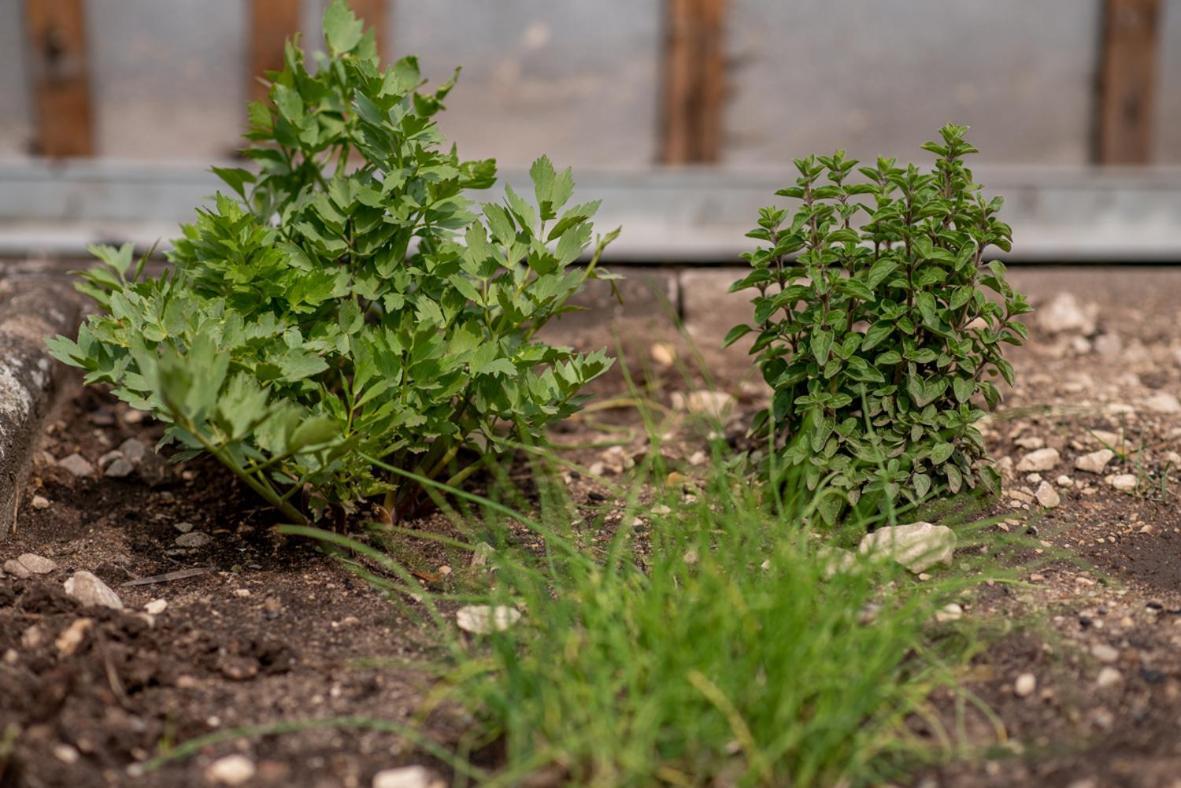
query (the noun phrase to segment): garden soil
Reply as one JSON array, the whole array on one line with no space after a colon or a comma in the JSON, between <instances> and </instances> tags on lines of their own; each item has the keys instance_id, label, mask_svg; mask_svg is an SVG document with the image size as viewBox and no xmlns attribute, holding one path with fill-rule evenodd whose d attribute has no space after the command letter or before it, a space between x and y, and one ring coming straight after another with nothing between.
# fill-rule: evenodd
<instances>
[{"instance_id":1,"label":"garden soil","mask_svg":"<svg viewBox=\"0 0 1181 788\"><path fill-rule=\"evenodd\" d=\"M149 450L163 429L98 392L73 389L49 421L9 540L0 544L0 564L32 553L55 562L47 573L0 578L0 786L208 786L217 759L239 752L255 766L251 786L369 786L377 771L411 763L450 773L419 746L388 731L327 727L251 736L244 726L345 716L413 724L446 748L460 745L471 721L445 704L425 710L444 654L418 615L357 579L347 566L303 541L276 536L268 510L211 461L165 464ZM1181 421L1181 272L1170 269L1045 269L1014 272L1013 281L1059 322L1032 316L1033 340L1014 354L1019 383L985 427L990 448L1007 474L993 529L1034 539L1016 583L993 583L963 600L964 616L996 636L975 659L963 685L980 701L963 707L949 694L935 698L933 721L913 725L919 736L949 736L963 756L915 778L923 785L1179 786L1181 766ZM573 343L622 351L639 391L627 387L619 370L596 384L596 399L649 395L669 408L663 454L688 476L700 470L708 431L692 413L692 390L724 391L734 398L732 433L766 396L741 353L691 352L686 334L706 349L718 341L718 303L703 325L688 316L684 335L656 316L631 317L575 331ZM571 458L610 480L646 450L635 414L621 406L578 418L553 435ZM444 590L471 577L468 556L408 536L393 546L396 556L433 588ZM94 573L121 597L123 610L82 606L63 591L63 582L79 569ZM589 510L617 505L587 473L567 475L576 501ZM219 732L225 738L149 771L144 765L172 745ZM1078 470L1075 461L1107 446L1117 451L1100 474ZM1057 452L1043 470L1028 470L1027 455L1048 448ZM449 531L450 523L438 515L413 527ZM108 477L120 446L133 462ZM475 757L494 766L495 748Z\"/></svg>"}]
</instances>

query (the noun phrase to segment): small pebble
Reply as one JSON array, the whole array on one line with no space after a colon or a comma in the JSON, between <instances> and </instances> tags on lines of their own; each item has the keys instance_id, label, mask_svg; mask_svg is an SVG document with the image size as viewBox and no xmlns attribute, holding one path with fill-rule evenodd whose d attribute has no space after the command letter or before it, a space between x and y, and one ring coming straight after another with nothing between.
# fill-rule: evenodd
<instances>
[{"instance_id":1,"label":"small pebble","mask_svg":"<svg viewBox=\"0 0 1181 788\"><path fill-rule=\"evenodd\" d=\"M223 757L213 762L206 771L206 777L208 781L216 784L233 786L242 785L253 778L256 768L254 762L243 755L236 754Z\"/></svg>"},{"instance_id":2,"label":"small pebble","mask_svg":"<svg viewBox=\"0 0 1181 788\"><path fill-rule=\"evenodd\" d=\"M1106 663L1112 663L1118 660L1119 656L1119 652L1116 648L1104 643L1098 643L1091 648L1091 653L1098 661Z\"/></svg>"},{"instance_id":3,"label":"small pebble","mask_svg":"<svg viewBox=\"0 0 1181 788\"><path fill-rule=\"evenodd\" d=\"M94 466L78 453L74 453L58 461L57 465L76 477L89 477L93 475L94 471Z\"/></svg>"},{"instance_id":4,"label":"small pebble","mask_svg":"<svg viewBox=\"0 0 1181 788\"><path fill-rule=\"evenodd\" d=\"M1108 666L1104 666L1100 671L1096 683L1099 688L1107 688L1115 685L1122 681L1122 674L1115 668Z\"/></svg>"},{"instance_id":5,"label":"small pebble","mask_svg":"<svg viewBox=\"0 0 1181 788\"><path fill-rule=\"evenodd\" d=\"M126 459L121 456L112 461L105 470L104 475L109 478L125 478L131 475L134 471L133 465Z\"/></svg>"},{"instance_id":6,"label":"small pebble","mask_svg":"<svg viewBox=\"0 0 1181 788\"><path fill-rule=\"evenodd\" d=\"M444 788L445 784L436 774L424 767L418 765L382 770L375 774L372 784L372 788Z\"/></svg>"},{"instance_id":7,"label":"small pebble","mask_svg":"<svg viewBox=\"0 0 1181 788\"><path fill-rule=\"evenodd\" d=\"M145 611L149 614L155 616L164 612L168 605L167 601L163 598L159 598L148 602L145 606Z\"/></svg>"},{"instance_id":8,"label":"small pebble","mask_svg":"<svg viewBox=\"0 0 1181 788\"><path fill-rule=\"evenodd\" d=\"M1023 673L1017 677L1014 686L1014 693L1019 697L1027 697L1033 694L1037 686L1037 680L1034 674L1030 673Z\"/></svg>"},{"instance_id":9,"label":"small pebble","mask_svg":"<svg viewBox=\"0 0 1181 788\"><path fill-rule=\"evenodd\" d=\"M177 546L189 548L196 548L204 546L210 543L212 539L209 535L202 532L192 531L183 534L176 538L175 543Z\"/></svg>"},{"instance_id":10,"label":"small pebble","mask_svg":"<svg viewBox=\"0 0 1181 788\"><path fill-rule=\"evenodd\" d=\"M41 495L34 495L31 500L31 505L34 509L43 510L50 507L50 501L45 497Z\"/></svg>"}]
</instances>

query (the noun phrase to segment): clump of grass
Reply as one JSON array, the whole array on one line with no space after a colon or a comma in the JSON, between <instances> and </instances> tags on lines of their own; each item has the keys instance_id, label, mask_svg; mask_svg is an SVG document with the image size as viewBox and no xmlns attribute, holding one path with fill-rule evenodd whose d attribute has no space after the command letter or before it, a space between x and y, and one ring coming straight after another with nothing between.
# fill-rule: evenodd
<instances>
[{"instance_id":1,"label":"clump of grass","mask_svg":"<svg viewBox=\"0 0 1181 788\"><path fill-rule=\"evenodd\" d=\"M954 746L927 702L935 689L954 685L957 670L973 652L974 640L953 626L934 624L934 613L962 594L970 583L964 574L919 583L893 564L856 559L838 572L839 557L798 523L809 511L771 516L759 490L728 475L720 463L695 497L676 493L640 506L641 484L628 488L612 536L609 521L576 528L577 514L559 484L541 483L539 513L534 519L497 507L483 511L481 536L499 547L490 561L492 586L480 601L514 607L524 614L519 624L459 644L458 665L447 677L439 696L466 706L480 724L465 749L503 746L505 764L489 784L514 785L539 772L558 782L595 785L800 785L875 782L890 779ZM543 545L538 551L515 548L522 525Z\"/></svg>"}]
</instances>

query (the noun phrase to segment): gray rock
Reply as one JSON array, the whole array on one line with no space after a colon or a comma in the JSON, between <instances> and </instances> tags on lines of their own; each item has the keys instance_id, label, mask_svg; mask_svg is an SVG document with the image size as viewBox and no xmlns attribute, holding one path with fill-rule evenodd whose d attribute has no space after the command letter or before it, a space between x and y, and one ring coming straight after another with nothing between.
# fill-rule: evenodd
<instances>
[{"instance_id":1,"label":"gray rock","mask_svg":"<svg viewBox=\"0 0 1181 788\"><path fill-rule=\"evenodd\" d=\"M859 552L891 559L917 574L940 563L951 565L956 539L954 532L949 528L925 522L879 528L864 537L859 544Z\"/></svg>"},{"instance_id":2,"label":"gray rock","mask_svg":"<svg viewBox=\"0 0 1181 788\"><path fill-rule=\"evenodd\" d=\"M58 461L58 465L76 477L89 477L93 475L94 471L93 465L79 454L75 453Z\"/></svg>"},{"instance_id":3,"label":"gray rock","mask_svg":"<svg viewBox=\"0 0 1181 788\"><path fill-rule=\"evenodd\" d=\"M147 449L143 442L135 438L129 438L120 445L118 450L121 452L125 459L133 465L138 465L143 459L146 453Z\"/></svg>"},{"instance_id":4,"label":"gray rock","mask_svg":"<svg viewBox=\"0 0 1181 788\"><path fill-rule=\"evenodd\" d=\"M64 582L64 591L85 606L104 606L119 610L123 609L123 605L117 594L95 575L87 571L79 571Z\"/></svg>"},{"instance_id":5,"label":"gray rock","mask_svg":"<svg viewBox=\"0 0 1181 788\"><path fill-rule=\"evenodd\" d=\"M3 569L6 574L22 579L30 577L32 573L16 559L9 559L3 565Z\"/></svg>"},{"instance_id":6,"label":"gray rock","mask_svg":"<svg viewBox=\"0 0 1181 788\"><path fill-rule=\"evenodd\" d=\"M1158 392L1144 401L1144 406L1151 411L1162 414L1174 414L1181 413L1181 401L1175 396L1166 392Z\"/></svg>"},{"instance_id":7,"label":"gray rock","mask_svg":"<svg viewBox=\"0 0 1181 788\"><path fill-rule=\"evenodd\" d=\"M1035 495L1038 502L1042 507L1049 509L1055 508L1059 506L1061 501L1059 494L1049 482L1043 481L1037 489Z\"/></svg>"},{"instance_id":8,"label":"gray rock","mask_svg":"<svg viewBox=\"0 0 1181 788\"><path fill-rule=\"evenodd\" d=\"M181 533L186 534L194 530L194 526L192 523L185 521L174 523L175 529Z\"/></svg>"},{"instance_id":9,"label":"gray rock","mask_svg":"<svg viewBox=\"0 0 1181 788\"><path fill-rule=\"evenodd\" d=\"M117 459L122 458L122 453L117 450L111 450L101 456L98 461L98 465L100 469L104 469Z\"/></svg>"},{"instance_id":10,"label":"gray rock","mask_svg":"<svg viewBox=\"0 0 1181 788\"><path fill-rule=\"evenodd\" d=\"M1112 487L1117 490L1127 492L1135 490L1138 484L1137 476L1130 474L1117 474L1106 477L1105 481Z\"/></svg>"},{"instance_id":11,"label":"gray rock","mask_svg":"<svg viewBox=\"0 0 1181 788\"><path fill-rule=\"evenodd\" d=\"M176 538L175 543L178 547L195 548L204 546L210 543L212 539L209 535L202 532L195 531L191 531Z\"/></svg>"},{"instance_id":12,"label":"gray rock","mask_svg":"<svg viewBox=\"0 0 1181 788\"><path fill-rule=\"evenodd\" d=\"M1115 457L1115 453L1111 449L1104 448L1078 457L1075 462L1075 468L1079 470L1095 474L1101 473L1110 461Z\"/></svg>"},{"instance_id":13,"label":"gray rock","mask_svg":"<svg viewBox=\"0 0 1181 788\"><path fill-rule=\"evenodd\" d=\"M1022 473L1048 471L1054 468L1060 461L1059 452L1053 448L1042 448L1026 454L1018 463L1015 468L1017 472Z\"/></svg>"},{"instance_id":14,"label":"gray rock","mask_svg":"<svg viewBox=\"0 0 1181 788\"><path fill-rule=\"evenodd\" d=\"M105 470L104 475L109 478L125 478L131 475L134 471L133 465L126 459L121 456L112 461Z\"/></svg>"},{"instance_id":15,"label":"gray rock","mask_svg":"<svg viewBox=\"0 0 1181 788\"><path fill-rule=\"evenodd\" d=\"M51 559L32 553L23 553L16 560L29 572L33 574L47 574L53 571L57 568L56 562Z\"/></svg>"}]
</instances>

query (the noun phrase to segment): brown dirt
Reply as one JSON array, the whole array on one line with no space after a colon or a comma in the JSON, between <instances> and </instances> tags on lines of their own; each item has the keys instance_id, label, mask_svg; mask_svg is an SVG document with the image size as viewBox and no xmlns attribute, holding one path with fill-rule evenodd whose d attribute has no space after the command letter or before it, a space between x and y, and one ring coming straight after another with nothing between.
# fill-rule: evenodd
<instances>
[{"instance_id":1,"label":"brown dirt","mask_svg":"<svg viewBox=\"0 0 1181 788\"><path fill-rule=\"evenodd\" d=\"M77 479L40 458L14 537L0 547L4 560L31 551L56 560L59 568L46 576L0 581L0 728L17 734L10 756L0 761L5 786L122 785L131 782L127 767L157 753L160 745L237 727L278 720L353 715L405 721L413 714L426 680L412 671L361 666L362 657L404 661L430 658L434 647L412 619L309 545L272 536L266 512L219 468L205 461L161 468L145 479ZM259 785L360 785L379 769L401 764L411 757L404 743L387 734L323 729L216 746L192 763L175 763L134 781L136 785L205 785L199 767L213 756L246 747L259 763ZM69 403L47 437L44 449L58 459L76 451L93 461L128 437L155 438L159 427L126 423L127 410L95 394L81 394ZM62 581L77 569L91 570L120 594L125 611L81 607L62 591ZM63 654L56 641L69 626L84 618L94 621L74 654ZM179 522L213 537L207 546L190 549L175 547ZM143 585L126 583L185 570L204 570L196 576ZM148 617L143 607L154 598L168 601L164 613ZM436 721L432 730L446 741L450 730L446 721ZM35 493L51 501L41 511L28 504Z\"/></svg>"},{"instance_id":2,"label":"brown dirt","mask_svg":"<svg viewBox=\"0 0 1181 788\"><path fill-rule=\"evenodd\" d=\"M324 729L223 742L145 776L134 769L166 744L247 724L346 715L408 721L415 715L431 678L406 668L367 665L370 658L409 663L438 657L436 645L415 616L359 582L339 564L303 543L273 537L267 512L211 463L149 467L126 480L75 479L42 456L34 469L13 539L0 545L0 562L29 551L57 560L58 570L37 579L0 580L0 785L204 785L206 767L218 756L241 751L259 764L255 785L366 786L377 769L431 760L392 734ZM1090 337L1035 331L1034 342L1016 355L1019 384L988 428L992 453L1014 464L1039 440L1062 454L1046 481L1069 475L1060 506L1048 511L1027 500L1039 484L1012 470L1007 474L1003 530L1035 532L1045 560L1014 586L997 585L964 602L968 617L1008 631L978 658L966 684L998 716L995 724L970 711L964 721L969 756L922 776L938 785L1176 786L1181 769L1181 518L1171 451L1181 451L1181 414L1157 413L1144 404L1155 393L1181 394L1181 271L1016 271L1015 283L1042 303L1064 289L1098 305L1098 326ZM576 334L576 345L621 345L644 394L669 404L672 391L714 383L752 407L763 394L741 354L705 353L709 374L664 367L650 353L657 341L687 347L659 316L648 315ZM126 410L97 394L80 394L68 402L46 435L44 449L57 460L77 450L92 463L127 437L155 438L159 426L128 423ZM559 443L582 444L607 437L625 442L621 448L580 449L571 456L613 477L646 447L627 411L607 410L574 421L554 434ZM1073 469L1074 458L1098 448L1095 430L1122 434L1121 452L1105 473L1132 473L1140 482L1133 493L1118 492L1100 477ZM82 609L60 591L62 581L78 568L94 571L121 594L125 612ZM463 558L410 539L399 556L427 576L444 577L440 566L459 566ZM676 417L664 453L691 466L705 433ZM463 732L463 719L453 711L430 717L425 730L437 741L453 744ZM76 653L62 654L56 640L82 617L94 620ZM579 500L591 506L611 503L586 477L568 476ZM174 545L183 521L214 538L205 547L186 549ZM734 322L710 313L708 327L687 326L703 348L717 342L715 327ZM125 583L183 569L205 570L197 576L145 585ZM620 374L595 386L597 398L628 394ZM1037 691L1021 699L1014 694L1015 677L1027 671L1037 676ZM143 605L160 597L169 605L148 624ZM1117 682L1096 686L1103 668L1118 670ZM33 494L47 498L49 508L32 508ZM1094 342L1103 334L1121 338L1115 353L1111 341Z\"/></svg>"}]
</instances>

